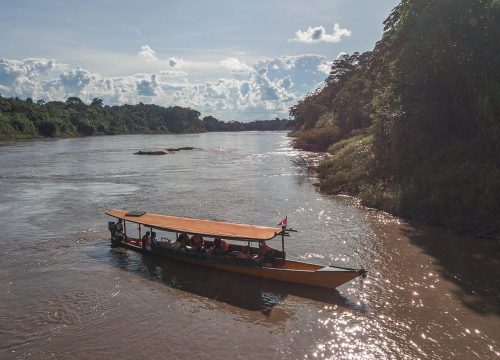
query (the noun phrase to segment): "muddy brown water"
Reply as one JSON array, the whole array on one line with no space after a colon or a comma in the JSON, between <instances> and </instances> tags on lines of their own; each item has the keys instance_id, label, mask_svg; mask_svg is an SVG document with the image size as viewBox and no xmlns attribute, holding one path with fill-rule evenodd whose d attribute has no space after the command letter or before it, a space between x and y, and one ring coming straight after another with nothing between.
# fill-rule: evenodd
<instances>
[{"instance_id":1,"label":"muddy brown water","mask_svg":"<svg viewBox=\"0 0 500 360\"><path fill-rule=\"evenodd\" d=\"M314 190L314 179L305 166L313 155L293 150L285 133L252 132L165 136L123 136L0 143L0 359L8 359L312 359L500 359L500 255L497 243L456 236L444 230L408 224L381 212L360 207L355 200L344 197L328 197ZM290 226L300 230L285 242L288 258L312 262L368 269L368 279L353 281L333 291L287 285L203 269L110 247L105 210L111 208L139 209L160 213L273 226L287 213ZM158 156L140 157L133 152L194 145L196 149Z\"/></svg>"}]
</instances>

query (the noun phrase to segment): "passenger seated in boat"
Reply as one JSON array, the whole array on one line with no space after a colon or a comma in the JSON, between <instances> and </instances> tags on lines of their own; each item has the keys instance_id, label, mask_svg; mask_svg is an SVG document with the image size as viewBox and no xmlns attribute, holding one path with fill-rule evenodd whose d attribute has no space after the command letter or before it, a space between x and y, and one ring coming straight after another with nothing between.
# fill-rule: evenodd
<instances>
[{"instance_id":1,"label":"passenger seated in boat","mask_svg":"<svg viewBox=\"0 0 500 360\"><path fill-rule=\"evenodd\" d=\"M144 248L148 248L149 251L150 249L149 243L150 237L150 233L151 232L147 231L144 236L143 236L141 240L142 246Z\"/></svg>"},{"instance_id":2,"label":"passenger seated in boat","mask_svg":"<svg viewBox=\"0 0 500 360\"><path fill-rule=\"evenodd\" d=\"M250 253L250 250L248 246L244 246L242 250L237 256L237 258L244 259L251 259L252 257Z\"/></svg>"},{"instance_id":3,"label":"passenger seated in boat","mask_svg":"<svg viewBox=\"0 0 500 360\"><path fill-rule=\"evenodd\" d=\"M217 238L214 238L214 242L213 253L217 255L222 255L228 251L229 249L229 244L228 244L223 240L219 237L215 237Z\"/></svg>"},{"instance_id":4,"label":"passenger seated in boat","mask_svg":"<svg viewBox=\"0 0 500 360\"><path fill-rule=\"evenodd\" d=\"M269 257L271 256L274 249L273 249L267 245L265 241L262 241L260 244L259 249L259 253L257 259L260 261L266 262L270 262L269 259L270 261Z\"/></svg>"},{"instance_id":5,"label":"passenger seated in boat","mask_svg":"<svg viewBox=\"0 0 500 360\"><path fill-rule=\"evenodd\" d=\"M115 226L115 235L118 240L122 241L124 238L123 230L123 226L122 219L118 219L118 221Z\"/></svg>"},{"instance_id":6,"label":"passenger seated in boat","mask_svg":"<svg viewBox=\"0 0 500 360\"><path fill-rule=\"evenodd\" d=\"M150 241L150 245L151 249L155 249L157 245L157 243L156 232L152 232L151 235Z\"/></svg>"},{"instance_id":7,"label":"passenger seated in boat","mask_svg":"<svg viewBox=\"0 0 500 360\"><path fill-rule=\"evenodd\" d=\"M202 236L198 234L196 234L191 237L191 245L195 251L199 252L203 252L204 248L204 240Z\"/></svg>"},{"instance_id":8,"label":"passenger seated in boat","mask_svg":"<svg viewBox=\"0 0 500 360\"><path fill-rule=\"evenodd\" d=\"M189 246L189 236L185 233L181 233L175 242L173 247L176 249L185 249L188 244Z\"/></svg>"}]
</instances>

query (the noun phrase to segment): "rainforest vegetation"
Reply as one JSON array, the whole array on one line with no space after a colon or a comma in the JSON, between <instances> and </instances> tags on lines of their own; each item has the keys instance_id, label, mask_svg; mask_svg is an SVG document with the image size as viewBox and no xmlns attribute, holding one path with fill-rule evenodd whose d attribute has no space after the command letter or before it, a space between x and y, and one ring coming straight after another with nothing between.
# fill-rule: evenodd
<instances>
[{"instance_id":1,"label":"rainforest vegetation","mask_svg":"<svg viewBox=\"0 0 500 360\"><path fill-rule=\"evenodd\" d=\"M66 137L81 136L145 133L193 133L209 131L280 130L284 130L293 128L292 122L288 120L267 120L244 123L236 121L224 122L210 116L200 119L200 112L192 109L178 106L169 107L147 104L112 106L104 105L101 99L95 98L90 104L86 104L79 97L70 97L64 102L39 100L35 102L30 98L24 100L17 98L6 98L0 96L0 138Z\"/></svg>"},{"instance_id":2,"label":"rainforest vegetation","mask_svg":"<svg viewBox=\"0 0 500 360\"><path fill-rule=\"evenodd\" d=\"M296 147L314 151L326 151L330 154L318 167L321 190L331 193L347 193L359 197L365 205L382 209L410 219L444 226L477 236L498 237L500 229L500 0L403 0L386 19L383 36L372 51L345 55L335 60L323 88L307 96L289 110L295 122L294 142Z\"/></svg>"}]
</instances>

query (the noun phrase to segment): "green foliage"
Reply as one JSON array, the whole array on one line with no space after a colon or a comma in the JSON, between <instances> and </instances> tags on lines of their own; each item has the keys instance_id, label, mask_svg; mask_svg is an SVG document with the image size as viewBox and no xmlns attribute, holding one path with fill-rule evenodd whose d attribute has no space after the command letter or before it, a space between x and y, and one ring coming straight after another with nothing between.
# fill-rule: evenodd
<instances>
[{"instance_id":1,"label":"green foliage","mask_svg":"<svg viewBox=\"0 0 500 360\"><path fill-rule=\"evenodd\" d=\"M54 137L57 135L58 131L58 126L56 122L52 121L43 121L39 123L38 124L38 131L42 136L47 137Z\"/></svg>"},{"instance_id":2,"label":"green foliage","mask_svg":"<svg viewBox=\"0 0 500 360\"><path fill-rule=\"evenodd\" d=\"M79 133L84 136L91 136L95 134L96 133L96 129L93 124L90 123L85 121L79 121L76 126L77 128L78 133Z\"/></svg>"},{"instance_id":3,"label":"green foliage","mask_svg":"<svg viewBox=\"0 0 500 360\"><path fill-rule=\"evenodd\" d=\"M378 79L386 79L381 94L374 102L375 111L374 118L376 141L376 152L379 162L385 165L385 178L393 177L393 181L400 189L400 213L422 221L449 226L462 231L483 232L500 231L500 222L496 214L500 213L498 202L487 201L492 198L500 198L498 175L500 164L500 130L498 116L500 105L500 80L498 51L500 47L500 12L492 1L453 0L403 1L386 22L387 31L375 51L383 64L376 75Z\"/></svg>"},{"instance_id":4,"label":"green foliage","mask_svg":"<svg viewBox=\"0 0 500 360\"><path fill-rule=\"evenodd\" d=\"M332 119L340 131L340 139L349 139L347 143L340 142L329 149L334 155L319 167L322 187L330 192L345 191L357 195L368 205L383 208L414 219L473 233L500 233L500 178L500 71L500 2L495 0L402 0L384 23L385 31L382 40L378 42L373 52L345 56L335 61L326 85L322 90L310 95L293 107L290 112L297 123L297 129L331 126L325 119ZM360 130L372 133L372 155L369 161L357 161L358 146L350 145L350 138ZM338 136L331 136L331 144L339 140ZM302 141L296 139L295 144L305 148ZM342 152L353 153L354 160Z\"/></svg>"},{"instance_id":5,"label":"green foliage","mask_svg":"<svg viewBox=\"0 0 500 360\"><path fill-rule=\"evenodd\" d=\"M290 109L290 115L295 119L296 129L302 131L295 143L297 147L309 149L314 147L323 150L340 139L348 137L352 131L366 128L372 125L371 112L371 102L373 95L373 89L370 85L372 78L371 72L373 55L370 51L363 54L355 53L351 55L344 55L333 62L330 74L326 80L326 84L324 88L306 96ZM309 142L314 138L313 133L306 130L313 128L319 129L323 127L327 129L333 127L337 129L334 134L330 129L331 137L329 141L325 138L321 137L322 142L321 146L315 146ZM300 137L308 139L301 142Z\"/></svg>"},{"instance_id":6,"label":"green foliage","mask_svg":"<svg viewBox=\"0 0 500 360\"><path fill-rule=\"evenodd\" d=\"M329 193L338 193L342 192L353 193L357 193L360 187L363 183L370 175L374 155L372 149L373 135L359 135L338 142L329 147L330 156L319 164L318 171L321 189Z\"/></svg>"},{"instance_id":7,"label":"green foliage","mask_svg":"<svg viewBox=\"0 0 500 360\"><path fill-rule=\"evenodd\" d=\"M98 98L94 98L91 103L91 106L102 107L103 105L103 100Z\"/></svg>"},{"instance_id":8,"label":"green foliage","mask_svg":"<svg viewBox=\"0 0 500 360\"><path fill-rule=\"evenodd\" d=\"M287 120L277 118L273 120L257 120L250 122L245 123L237 121L223 122L210 116L208 116L203 118L203 126L208 132L217 131L264 131L285 130L289 130L293 129L293 121Z\"/></svg>"},{"instance_id":9,"label":"green foliage","mask_svg":"<svg viewBox=\"0 0 500 360\"><path fill-rule=\"evenodd\" d=\"M104 106L101 99L95 98L89 106L77 97L69 97L66 102L53 101L46 103L42 101L34 102L30 100L24 101L16 98L12 99L0 97L0 137L25 137L42 136L46 137L65 136L91 136L97 134L155 133L168 133L201 132L205 130L199 117L200 113L189 108L175 107L166 108L154 105L144 105L146 104L115 106Z\"/></svg>"},{"instance_id":10,"label":"green foliage","mask_svg":"<svg viewBox=\"0 0 500 360\"><path fill-rule=\"evenodd\" d=\"M315 128L331 127L335 126L337 122L335 116L332 112L324 112L326 113L322 114L318 120L315 125Z\"/></svg>"},{"instance_id":11,"label":"green foliage","mask_svg":"<svg viewBox=\"0 0 500 360\"><path fill-rule=\"evenodd\" d=\"M35 133L35 129L34 125L28 118L25 114L21 113L17 113L12 115L11 120L11 125L14 129L17 132L29 135L31 135Z\"/></svg>"},{"instance_id":12,"label":"green foliage","mask_svg":"<svg viewBox=\"0 0 500 360\"><path fill-rule=\"evenodd\" d=\"M327 85L322 91L318 90L311 94L309 94L290 109L290 116L294 118L296 129L305 130L315 127L316 123L323 114L328 111L328 106L333 88L333 85Z\"/></svg>"},{"instance_id":13,"label":"green foliage","mask_svg":"<svg viewBox=\"0 0 500 360\"><path fill-rule=\"evenodd\" d=\"M390 184L382 180L378 180L373 183L363 183L359 186L358 193L358 197L362 200L362 204L369 207L377 208L382 209L389 212L397 212L399 207L399 200L398 193L396 189L392 188L392 184Z\"/></svg>"},{"instance_id":14,"label":"green foliage","mask_svg":"<svg viewBox=\"0 0 500 360\"><path fill-rule=\"evenodd\" d=\"M14 128L12 126L9 117L1 113L0 114L0 134L4 134L8 136L13 136L15 133L16 132Z\"/></svg>"},{"instance_id":15,"label":"green foliage","mask_svg":"<svg viewBox=\"0 0 500 360\"><path fill-rule=\"evenodd\" d=\"M200 113L193 109L176 106L167 108L155 105L145 104L114 106L104 106L102 99L94 98L89 106L77 97L69 97L66 102L54 101L46 102L40 99L35 103L30 99L25 101L15 98L4 98L0 96L0 138L16 138L41 136L45 137L68 136L90 136L98 134L162 133L196 133L208 131L280 130L293 128L293 122L279 119L262 121L258 120L248 123L236 122L223 122L211 116L206 117L200 121Z\"/></svg>"},{"instance_id":16,"label":"green foliage","mask_svg":"<svg viewBox=\"0 0 500 360\"><path fill-rule=\"evenodd\" d=\"M294 137L293 142L295 147L303 149L303 150L320 152L321 151L326 151L332 142L333 141L337 141L340 137L340 130L335 126L324 126L326 127L315 128L304 130L300 130L291 134L292 137Z\"/></svg>"},{"instance_id":17,"label":"green foliage","mask_svg":"<svg viewBox=\"0 0 500 360\"><path fill-rule=\"evenodd\" d=\"M225 131L226 127L225 123L211 116L207 116L203 118L202 122L205 129L210 132Z\"/></svg>"}]
</instances>

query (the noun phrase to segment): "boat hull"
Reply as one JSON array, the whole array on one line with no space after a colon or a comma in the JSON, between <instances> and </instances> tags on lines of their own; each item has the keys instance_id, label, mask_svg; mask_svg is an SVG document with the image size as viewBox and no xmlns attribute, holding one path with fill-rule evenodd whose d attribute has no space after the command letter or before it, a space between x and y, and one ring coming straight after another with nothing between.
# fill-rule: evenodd
<instances>
[{"instance_id":1,"label":"boat hull","mask_svg":"<svg viewBox=\"0 0 500 360\"><path fill-rule=\"evenodd\" d=\"M286 260L282 267L271 267L255 265L251 266L235 264L224 262L194 253L193 254L167 249L149 250L111 239L113 245L123 247L137 252L150 254L189 263L195 265L261 278L291 283L333 289L357 277L365 274L364 270L345 268L330 266L322 266L295 261Z\"/></svg>"}]
</instances>

